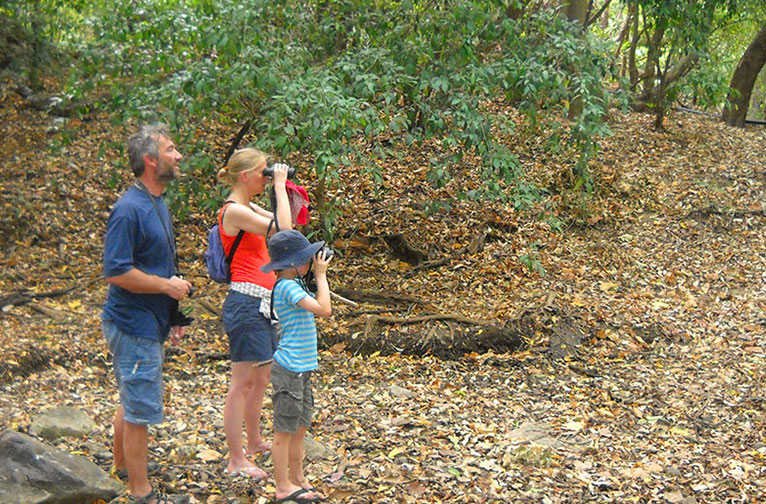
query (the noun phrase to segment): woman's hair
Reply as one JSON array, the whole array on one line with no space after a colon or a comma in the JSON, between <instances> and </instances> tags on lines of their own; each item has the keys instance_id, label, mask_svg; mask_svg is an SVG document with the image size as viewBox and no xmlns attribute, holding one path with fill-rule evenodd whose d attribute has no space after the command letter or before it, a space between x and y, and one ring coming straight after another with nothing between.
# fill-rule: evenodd
<instances>
[{"instance_id":1,"label":"woman's hair","mask_svg":"<svg viewBox=\"0 0 766 504\"><path fill-rule=\"evenodd\" d=\"M226 183L231 184L235 182L239 174L256 168L257 166L266 161L266 156L262 151L252 148L245 148L236 151L230 158L226 166L218 171L217 176L217 180L222 183Z\"/></svg>"},{"instance_id":2,"label":"woman's hair","mask_svg":"<svg viewBox=\"0 0 766 504\"><path fill-rule=\"evenodd\" d=\"M127 145L129 160L131 169L135 176L139 177L143 175L145 169L143 156L148 155L154 158L158 158L158 142L161 137L169 138L168 126L162 124L142 125L139 131L129 138Z\"/></svg>"}]
</instances>

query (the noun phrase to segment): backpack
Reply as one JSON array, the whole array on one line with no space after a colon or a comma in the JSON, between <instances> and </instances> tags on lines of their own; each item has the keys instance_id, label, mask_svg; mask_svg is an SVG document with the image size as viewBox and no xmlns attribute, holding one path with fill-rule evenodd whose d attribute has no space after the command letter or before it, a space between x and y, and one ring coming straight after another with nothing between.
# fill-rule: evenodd
<instances>
[{"instance_id":1,"label":"backpack","mask_svg":"<svg viewBox=\"0 0 766 504\"><path fill-rule=\"evenodd\" d=\"M243 238L245 231L240 230L230 250L228 255L226 255L223 246L219 224L217 223L208 231L208 246L205 255L205 262L210 276L214 282L228 284L231 280L231 275L230 266L237 248ZM225 214L226 208L231 201L226 201L221 218L221 224Z\"/></svg>"}]
</instances>

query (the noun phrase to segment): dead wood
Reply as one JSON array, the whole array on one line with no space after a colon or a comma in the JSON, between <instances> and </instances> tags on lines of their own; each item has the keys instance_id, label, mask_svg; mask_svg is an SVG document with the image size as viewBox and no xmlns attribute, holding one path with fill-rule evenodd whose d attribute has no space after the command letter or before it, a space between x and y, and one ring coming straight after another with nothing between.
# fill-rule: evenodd
<instances>
[{"instance_id":1,"label":"dead wood","mask_svg":"<svg viewBox=\"0 0 766 504\"><path fill-rule=\"evenodd\" d=\"M373 323L378 322L388 324L400 324L404 325L413 324L430 321L452 320L453 321L482 326L494 324L490 321L478 320L467 318L457 314L433 314L406 318L398 317L388 317L373 315L369 315L368 320L373 318Z\"/></svg>"},{"instance_id":2,"label":"dead wood","mask_svg":"<svg viewBox=\"0 0 766 504\"><path fill-rule=\"evenodd\" d=\"M390 309L364 310L361 310L343 313L338 314L339 316L346 317L356 317L362 315L369 315L387 313L392 313L405 312L409 310L409 308L392 308Z\"/></svg>"},{"instance_id":3,"label":"dead wood","mask_svg":"<svg viewBox=\"0 0 766 504\"><path fill-rule=\"evenodd\" d=\"M33 299L53 298L62 296L76 289L79 286L76 285L65 288L41 293L32 293L25 289L0 297L0 309L10 305L19 306L30 303Z\"/></svg>"},{"instance_id":4,"label":"dead wood","mask_svg":"<svg viewBox=\"0 0 766 504\"><path fill-rule=\"evenodd\" d=\"M345 298L358 302L366 302L376 304L386 304L391 302L398 303L424 305L428 303L416 297L407 295L389 292L375 291L362 291L345 288L338 288L334 291Z\"/></svg>"},{"instance_id":5,"label":"dead wood","mask_svg":"<svg viewBox=\"0 0 766 504\"><path fill-rule=\"evenodd\" d=\"M388 245L394 257L411 265L415 266L424 262L428 258L427 254L411 246L408 241L405 235L401 233L396 234L382 235L381 237Z\"/></svg>"},{"instance_id":6,"label":"dead wood","mask_svg":"<svg viewBox=\"0 0 766 504\"><path fill-rule=\"evenodd\" d=\"M440 259L424 262L414 267L406 276L411 276L415 273L421 270L435 268L447 264L456 259L469 254L473 255L482 250L488 235L485 233L477 233L470 241L468 245L461 247L451 254Z\"/></svg>"},{"instance_id":7,"label":"dead wood","mask_svg":"<svg viewBox=\"0 0 766 504\"><path fill-rule=\"evenodd\" d=\"M67 318L68 314L66 312L45 306L39 303L29 303L29 307L33 310L46 316L56 321L61 321Z\"/></svg>"}]
</instances>

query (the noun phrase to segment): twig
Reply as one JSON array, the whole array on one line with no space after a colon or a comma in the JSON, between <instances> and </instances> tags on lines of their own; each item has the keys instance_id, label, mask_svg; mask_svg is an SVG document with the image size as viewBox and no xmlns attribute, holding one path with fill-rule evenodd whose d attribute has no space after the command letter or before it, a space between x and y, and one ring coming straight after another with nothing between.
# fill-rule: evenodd
<instances>
[{"instance_id":1,"label":"twig","mask_svg":"<svg viewBox=\"0 0 766 504\"><path fill-rule=\"evenodd\" d=\"M337 294L332 291L330 291L330 295L332 298L349 305L355 308L359 306L359 304L355 302L345 298Z\"/></svg>"},{"instance_id":2,"label":"twig","mask_svg":"<svg viewBox=\"0 0 766 504\"><path fill-rule=\"evenodd\" d=\"M251 120L249 118L243 125L239 131L237 135L233 140L224 158L223 164L225 167L230 158L249 129L251 124Z\"/></svg>"},{"instance_id":3,"label":"twig","mask_svg":"<svg viewBox=\"0 0 766 504\"><path fill-rule=\"evenodd\" d=\"M410 308L394 308L390 309L366 310L357 311L353 311L345 313L340 314L341 316L348 317L353 317L361 315L366 315L386 313L396 313L405 312L410 310Z\"/></svg>"},{"instance_id":4,"label":"twig","mask_svg":"<svg viewBox=\"0 0 766 504\"><path fill-rule=\"evenodd\" d=\"M368 316L368 322L372 323L379 322L389 324L400 324L405 325L429 321L436 320L450 320L458 322L479 325L492 325L492 322L467 318L461 315L455 314L433 314L431 315L427 315L407 318L395 317L385 317L374 315Z\"/></svg>"}]
</instances>

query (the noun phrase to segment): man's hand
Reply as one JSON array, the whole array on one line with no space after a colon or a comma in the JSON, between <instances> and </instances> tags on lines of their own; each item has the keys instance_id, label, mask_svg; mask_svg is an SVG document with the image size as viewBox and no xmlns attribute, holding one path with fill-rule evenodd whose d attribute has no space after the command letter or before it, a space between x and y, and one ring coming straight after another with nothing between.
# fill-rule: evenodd
<instances>
[{"instance_id":1,"label":"man's hand","mask_svg":"<svg viewBox=\"0 0 766 504\"><path fill-rule=\"evenodd\" d=\"M181 301L189 294L191 287L191 283L177 276L173 276L168 279L167 286L164 293L176 300Z\"/></svg>"},{"instance_id":2,"label":"man's hand","mask_svg":"<svg viewBox=\"0 0 766 504\"><path fill-rule=\"evenodd\" d=\"M171 345L178 345L185 335L186 327L184 326L173 326L171 329L170 336L169 340Z\"/></svg>"}]
</instances>

